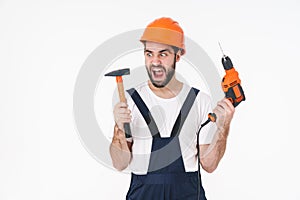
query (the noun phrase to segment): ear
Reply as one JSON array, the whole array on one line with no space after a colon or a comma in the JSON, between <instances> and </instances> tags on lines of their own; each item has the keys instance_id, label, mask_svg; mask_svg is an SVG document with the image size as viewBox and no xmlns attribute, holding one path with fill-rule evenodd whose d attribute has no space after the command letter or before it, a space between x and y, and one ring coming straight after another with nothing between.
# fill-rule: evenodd
<instances>
[{"instance_id":1,"label":"ear","mask_svg":"<svg viewBox=\"0 0 300 200\"><path fill-rule=\"evenodd\" d=\"M181 56L181 51L179 50L176 55L176 62L178 62L180 60Z\"/></svg>"}]
</instances>

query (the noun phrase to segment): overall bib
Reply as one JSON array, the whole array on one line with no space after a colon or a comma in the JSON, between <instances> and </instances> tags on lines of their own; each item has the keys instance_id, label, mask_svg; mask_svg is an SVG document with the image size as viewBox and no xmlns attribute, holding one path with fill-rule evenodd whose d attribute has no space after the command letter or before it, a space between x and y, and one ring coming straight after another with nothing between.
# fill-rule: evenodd
<instances>
[{"instance_id":1,"label":"overall bib","mask_svg":"<svg viewBox=\"0 0 300 200\"><path fill-rule=\"evenodd\" d=\"M179 141L179 135L184 122L190 110L199 91L195 88L191 88L180 111L172 130L170 137L166 138L161 137L156 124L148 108L136 90L133 88L127 91L131 96L147 124L152 136L152 143L150 159L147 175L137 175L133 173L131 175L131 181L129 190L126 197L126 200L206 200L205 193L201 181L198 176L198 172L185 172L185 170L182 156ZM199 190L198 188L198 184L200 184Z\"/></svg>"}]
</instances>

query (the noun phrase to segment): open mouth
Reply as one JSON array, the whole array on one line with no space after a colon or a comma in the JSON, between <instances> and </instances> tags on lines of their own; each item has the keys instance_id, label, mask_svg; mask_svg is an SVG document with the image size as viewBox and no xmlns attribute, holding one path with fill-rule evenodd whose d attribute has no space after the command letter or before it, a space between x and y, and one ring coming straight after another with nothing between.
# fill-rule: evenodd
<instances>
[{"instance_id":1,"label":"open mouth","mask_svg":"<svg viewBox=\"0 0 300 200\"><path fill-rule=\"evenodd\" d=\"M152 71L153 78L158 79L164 78L165 72L165 70L163 68L159 67L154 67L150 70Z\"/></svg>"}]
</instances>

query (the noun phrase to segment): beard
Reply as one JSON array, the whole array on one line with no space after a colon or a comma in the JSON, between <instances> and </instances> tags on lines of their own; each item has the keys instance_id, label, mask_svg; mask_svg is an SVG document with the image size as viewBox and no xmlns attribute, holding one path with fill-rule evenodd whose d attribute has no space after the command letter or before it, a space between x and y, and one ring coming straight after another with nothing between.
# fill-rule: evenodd
<instances>
[{"instance_id":1,"label":"beard","mask_svg":"<svg viewBox=\"0 0 300 200\"><path fill-rule=\"evenodd\" d=\"M152 84L156 87L158 88L162 88L166 86L170 81L173 77L175 73L176 61L173 62L172 67L167 70L163 65L159 65L155 66L156 65L151 64L149 68L147 67L146 67L148 75ZM152 69L154 69L152 68L158 69L164 72L165 74L165 79L163 80L158 81L154 79L153 74L154 73Z\"/></svg>"}]
</instances>

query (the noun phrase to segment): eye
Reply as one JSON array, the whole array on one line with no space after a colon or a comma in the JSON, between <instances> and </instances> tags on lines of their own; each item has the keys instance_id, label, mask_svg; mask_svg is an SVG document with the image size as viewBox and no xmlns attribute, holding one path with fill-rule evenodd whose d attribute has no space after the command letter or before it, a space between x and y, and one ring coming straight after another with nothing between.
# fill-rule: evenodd
<instances>
[{"instance_id":1,"label":"eye","mask_svg":"<svg viewBox=\"0 0 300 200\"><path fill-rule=\"evenodd\" d=\"M146 52L146 56L148 57L152 57L154 55L152 53L148 52Z\"/></svg>"},{"instance_id":2,"label":"eye","mask_svg":"<svg viewBox=\"0 0 300 200\"><path fill-rule=\"evenodd\" d=\"M166 57L168 55L166 53L162 53L161 52L160 57Z\"/></svg>"}]
</instances>

